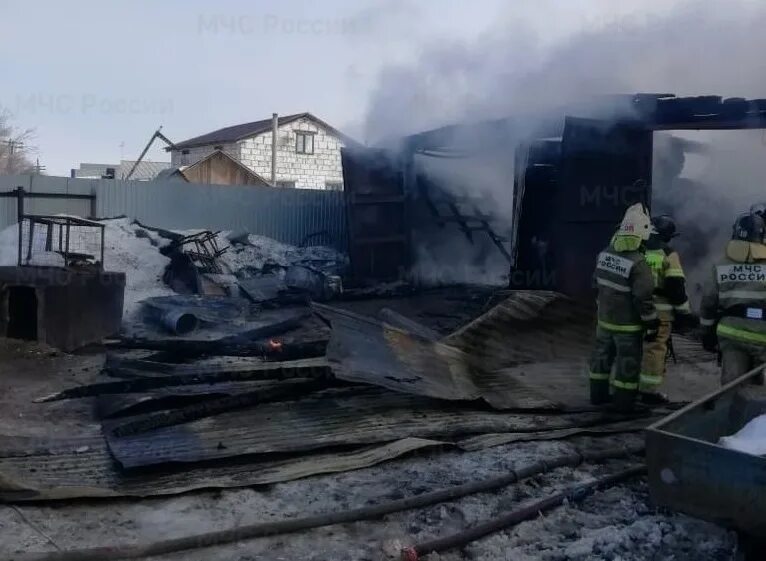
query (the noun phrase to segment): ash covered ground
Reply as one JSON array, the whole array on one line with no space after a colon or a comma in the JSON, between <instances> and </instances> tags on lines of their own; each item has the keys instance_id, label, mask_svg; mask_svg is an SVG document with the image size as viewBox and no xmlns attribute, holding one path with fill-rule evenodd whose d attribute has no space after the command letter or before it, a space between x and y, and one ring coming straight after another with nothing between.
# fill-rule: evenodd
<instances>
[{"instance_id":1,"label":"ash covered ground","mask_svg":"<svg viewBox=\"0 0 766 561\"><path fill-rule=\"evenodd\" d=\"M53 547L43 534L63 549L121 543L141 543L248 524L364 506L498 475L544 458L571 452L574 447L588 449L638 442L640 435L598 438L575 438L567 441L522 443L467 453L448 451L423 453L367 469L279 484L265 488L196 493L164 499L148 499L137 501L79 502L56 505L18 507L29 524L7 505L0 512L0 553L49 550ZM596 561L683 560L709 561L733 559L737 537L720 527L682 515L657 511L650 503L646 481L641 479L597 493L580 503L564 505L533 520L472 543L464 549L428 556L432 560ZM373 561L398 558L400 547L449 533L511 510L567 486L627 467L628 461L616 460L600 465L585 465L577 469L561 468L494 492L469 496L459 500L387 516L380 520L333 526L305 532L150 558L154 561L189 561L344 560Z\"/></svg>"},{"instance_id":2,"label":"ash covered ground","mask_svg":"<svg viewBox=\"0 0 766 561\"><path fill-rule=\"evenodd\" d=\"M366 506L503 474L545 458L580 449L609 448L641 441L641 434L511 444L467 453L451 449L424 451L370 468L338 474L319 476L265 487L191 493L173 497L136 500L77 501L0 506L0 560L16 553L143 543L250 524ZM637 480L597 493L578 504L567 504L511 529L486 537L461 549L429 556L433 560L595 561L682 560L708 561L734 559L737 538L726 529L682 515L657 511L651 504L645 479ZM157 557L151 561L371 560L398 559L401 547L454 532L509 511L571 485L629 466L625 460L575 468L562 468L497 491L387 516L383 519L327 527L316 530ZM103 362L103 355L70 356L37 346L14 342L0 345L0 425L4 434L44 435L44 426L98 433L100 428L90 415L90 402L61 403L49 409L50 419L28 405L32 398L50 392L43 388L46 378L67 385L87 381ZM126 306L129 315L144 297L172 293L161 279L169 260L158 251L168 240L126 219L107 220L106 267L127 273ZM382 307L391 307L446 334L485 311L489 298L483 293L469 295L459 292L427 292L414 298L344 302L342 306L373 317ZM234 275L258 275L264 268L283 267L298 261L340 261L331 251L295 248L249 235L246 243L235 244L222 260ZM15 228L0 233L0 262L16 260ZM717 379L714 373L690 372L688 383ZM37 388L25 390L13 381L20 377L42 383Z\"/></svg>"}]
</instances>

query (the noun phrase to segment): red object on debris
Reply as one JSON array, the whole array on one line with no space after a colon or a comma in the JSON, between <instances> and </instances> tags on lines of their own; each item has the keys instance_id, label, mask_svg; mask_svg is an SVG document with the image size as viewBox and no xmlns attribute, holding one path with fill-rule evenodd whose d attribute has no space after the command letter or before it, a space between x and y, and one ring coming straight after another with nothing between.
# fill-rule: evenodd
<instances>
[{"instance_id":1,"label":"red object on debris","mask_svg":"<svg viewBox=\"0 0 766 561\"><path fill-rule=\"evenodd\" d=\"M277 351L281 351L282 349L282 342L271 339L268 344L271 349Z\"/></svg>"},{"instance_id":2,"label":"red object on debris","mask_svg":"<svg viewBox=\"0 0 766 561\"><path fill-rule=\"evenodd\" d=\"M417 552L414 547L407 547L402 549L401 556L402 561L418 561L419 557Z\"/></svg>"}]
</instances>

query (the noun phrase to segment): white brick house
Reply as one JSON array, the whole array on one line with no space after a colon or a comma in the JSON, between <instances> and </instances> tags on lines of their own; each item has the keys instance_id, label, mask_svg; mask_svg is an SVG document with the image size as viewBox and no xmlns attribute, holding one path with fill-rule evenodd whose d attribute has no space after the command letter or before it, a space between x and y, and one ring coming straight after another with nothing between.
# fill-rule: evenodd
<instances>
[{"instance_id":1,"label":"white brick house","mask_svg":"<svg viewBox=\"0 0 766 561\"><path fill-rule=\"evenodd\" d=\"M278 186L314 189L342 189L343 182L340 149L356 142L321 120L309 113L278 117L276 181ZM272 118L224 128L178 143L172 148L167 149L171 154L172 167L178 167L190 165L206 157L216 150L221 150L267 180L271 179L272 145Z\"/></svg>"}]
</instances>

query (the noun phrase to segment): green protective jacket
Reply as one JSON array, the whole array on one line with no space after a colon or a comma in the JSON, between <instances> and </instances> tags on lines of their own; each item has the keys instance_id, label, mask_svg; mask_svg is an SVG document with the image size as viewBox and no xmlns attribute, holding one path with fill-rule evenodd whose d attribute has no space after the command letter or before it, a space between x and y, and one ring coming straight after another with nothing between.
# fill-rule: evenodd
<instances>
[{"instance_id":1,"label":"green protective jacket","mask_svg":"<svg viewBox=\"0 0 766 561\"><path fill-rule=\"evenodd\" d=\"M712 274L705 286L700 311L700 324L710 329L717 324L717 333L719 337L738 341L766 346L766 244L733 240L727 245L725 258L712 268Z\"/></svg>"},{"instance_id":2,"label":"green protective jacket","mask_svg":"<svg viewBox=\"0 0 766 561\"><path fill-rule=\"evenodd\" d=\"M685 276L678 253L666 243L660 241L653 236L649 241L645 253L645 258L651 270L655 287L654 292L655 305L659 313L669 318L673 318L673 313L691 313L685 285Z\"/></svg>"},{"instance_id":3,"label":"green protective jacket","mask_svg":"<svg viewBox=\"0 0 766 561\"><path fill-rule=\"evenodd\" d=\"M641 239L636 236L615 235L606 249L599 254L594 275L594 283L598 291L598 324L600 328L616 333L639 333L643 331L645 323L658 319L653 297L654 285L652 273L641 251Z\"/></svg>"}]
</instances>

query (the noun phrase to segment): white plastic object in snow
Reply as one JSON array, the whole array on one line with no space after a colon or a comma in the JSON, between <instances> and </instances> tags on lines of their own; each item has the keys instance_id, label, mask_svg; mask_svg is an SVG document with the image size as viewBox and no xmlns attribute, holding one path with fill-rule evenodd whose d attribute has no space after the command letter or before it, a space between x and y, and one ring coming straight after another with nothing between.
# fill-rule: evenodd
<instances>
[{"instance_id":1,"label":"white plastic object in snow","mask_svg":"<svg viewBox=\"0 0 766 561\"><path fill-rule=\"evenodd\" d=\"M766 455L766 413L753 419L749 422L739 431L733 435L720 438L719 443L723 447L755 455Z\"/></svg>"}]
</instances>

